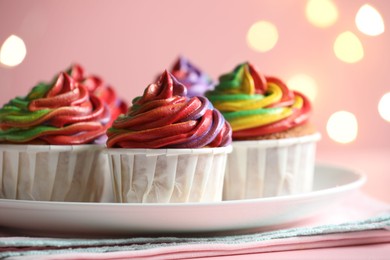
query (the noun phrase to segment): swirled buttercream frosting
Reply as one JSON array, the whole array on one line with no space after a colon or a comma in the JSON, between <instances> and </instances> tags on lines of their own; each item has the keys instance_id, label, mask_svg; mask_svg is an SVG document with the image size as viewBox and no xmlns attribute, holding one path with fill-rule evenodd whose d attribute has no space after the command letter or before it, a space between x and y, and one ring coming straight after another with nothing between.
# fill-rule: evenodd
<instances>
[{"instance_id":1,"label":"swirled buttercream frosting","mask_svg":"<svg viewBox=\"0 0 390 260\"><path fill-rule=\"evenodd\" d=\"M108 137L107 143L107 147L132 148L195 148L228 146L231 142L231 128L219 111L214 108L207 98L203 97L188 97L186 87L182 84L173 76L169 72L165 71L161 76L156 83L150 84L145 90L142 96L136 97L125 115L119 116L107 133Z\"/></svg>"},{"instance_id":2,"label":"swirled buttercream frosting","mask_svg":"<svg viewBox=\"0 0 390 260\"><path fill-rule=\"evenodd\" d=\"M125 101L119 98L114 88L110 85L104 82L102 78L96 75L86 75L82 66L78 64L73 64L66 72L76 81L82 84L87 87L88 91L103 100L104 103L108 106L110 113L110 120L108 124L110 126L115 119L121 114L126 113L127 109L127 105Z\"/></svg>"},{"instance_id":3,"label":"swirled buttercream frosting","mask_svg":"<svg viewBox=\"0 0 390 260\"><path fill-rule=\"evenodd\" d=\"M265 76L259 73L251 63L244 63L239 65L230 73L220 76L218 84L213 91L206 92L206 95L216 108L221 112L232 127L234 140L247 139L255 138L263 135L272 134L288 130L307 122L311 111L311 106L309 100L302 94L296 91L290 90L283 81L275 77L269 76Z\"/></svg>"},{"instance_id":4,"label":"swirled buttercream frosting","mask_svg":"<svg viewBox=\"0 0 390 260\"><path fill-rule=\"evenodd\" d=\"M198 96L203 96L205 92L211 90L214 84L211 78L205 73L200 69L191 63L185 58L180 56L177 60L172 67L171 72L174 77L180 82L186 86L187 90L187 94L189 97Z\"/></svg>"},{"instance_id":5,"label":"swirled buttercream frosting","mask_svg":"<svg viewBox=\"0 0 390 260\"><path fill-rule=\"evenodd\" d=\"M110 118L110 114L107 107L101 99L92 93L90 93L85 85L79 83L66 73L64 71L50 84L41 83L34 87L28 95L24 97L17 97L11 100L0 109L0 142L3 143L69 145L93 143L105 134Z\"/></svg>"}]
</instances>

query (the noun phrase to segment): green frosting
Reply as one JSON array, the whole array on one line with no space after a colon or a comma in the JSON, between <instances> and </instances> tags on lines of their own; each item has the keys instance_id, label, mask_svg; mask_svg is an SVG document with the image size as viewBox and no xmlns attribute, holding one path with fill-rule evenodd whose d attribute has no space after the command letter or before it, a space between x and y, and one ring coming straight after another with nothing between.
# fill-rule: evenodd
<instances>
[{"instance_id":1,"label":"green frosting","mask_svg":"<svg viewBox=\"0 0 390 260\"><path fill-rule=\"evenodd\" d=\"M28 129L12 128L6 130L0 131L0 140L5 140L11 142L15 142L17 143L22 142L33 139L40 135L42 133L49 131L56 131L61 130L55 127L49 126L38 126Z\"/></svg>"},{"instance_id":2,"label":"green frosting","mask_svg":"<svg viewBox=\"0 0 390 260\"><path fill-rule=\"evenodd\" d=\"M47 126L34 126L27 128L16 127L17 125L22 123L26 124L32 123L42 117L51 112L52 110L48 109L44 109L35 111L30 111L28 108L30 101L39 98L43 97L50 87L48 85L41 83L34 87L30 93L25 97L17 97L11 100L0 109L0 122L6 122L9 124L15 124L15 127L10 127L0 131L0 141L17 142L15 143L24 142L33 139L41 133L43 132L55 130L55 127Z\"/></svg>"},{"instance_id":3,"label":"green frosting","mask_svg":"<svg viewBox=\"0 0 390 260\"><path fill-rule=\"evenodd\" d=\"M48 90L49 90L50 86L44 84L40 84L35 87L32 90L26 97L17 97L11 100L5 105L0 109L0 122L8 122L17 124L20 123L29 123L34 121L38 119L52 111L52 110L48 109L44 109L35 111L30 111L28 107L31 100L43 97Z\"/></svg>"}]
</instances>

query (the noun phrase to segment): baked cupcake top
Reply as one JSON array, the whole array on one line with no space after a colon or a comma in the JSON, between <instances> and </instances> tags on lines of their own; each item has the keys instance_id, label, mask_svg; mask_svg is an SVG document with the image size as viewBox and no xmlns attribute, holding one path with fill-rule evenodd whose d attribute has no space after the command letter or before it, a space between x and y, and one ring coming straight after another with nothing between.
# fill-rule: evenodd
<instances>
[{"instance_id":1,"label":"baked cupcake top","mask_svg":"<svg viewBox=\"0 0 390 260\"><path fill-rule=\"evenodd\" d=\"M216 109L220 110L233 129L233 140L248 139L255 139L260 136L278 133L285 131L304 124L308 121L311 110L311 106L309 100L302 94L296 91L290 90L283 81L275 77L265 76L257 71L251 63L244 63L239 65L230 73L223 75L219 78L219 83L214 90L205 93Z\"/></svg>"},{"instance_id":2,"label":"baked cupcake top","mask_svg":"<svg viewBox=\"0 0 390 260\"><path fill-rule=\"evenodd\" d=\"M231 142L231 129L229 124L225 120L218 110L214 108L207 98L203 97L190 97L186 96L186 87L177 81L169 72L165 71L156 83L151 84L147 87L142 95L134 99L126 114L119 116L107 133L108 137L107 143L107 147L128 148L196 148L228 146Z\"/></svg>"},{"instance_id":3,"label":"baked cupcake top","mask_svg":"<svg viewBox=\"0 0 390 260\"><path fill-rule=\"evenodd\" d=\"M171 70L172 75L180 82L186 86L187 90L187 94L189 97L198 96L203 96L205 92L211 90L214 84L211 78L197 67L191 63L185 58L180 56L177 60L173 66Z\"/></svg>"},{"instance_id":4,"label":"baked cupcake top","mask_svg":"<svg viewBox=\"0 0 390 260\"><path fill-rule=\"evenodd\" d=\"M51 84L41 83L34 87L26 97L17 97L11 100L0 109L0 142L5 143L28 144L45 144L64 145L87 144L93 143L105 134L110 117L110 113L102 100L92 93L89 92L86 86L77 82L70 76L63 71Z\"/></svg>"}]
</instances>

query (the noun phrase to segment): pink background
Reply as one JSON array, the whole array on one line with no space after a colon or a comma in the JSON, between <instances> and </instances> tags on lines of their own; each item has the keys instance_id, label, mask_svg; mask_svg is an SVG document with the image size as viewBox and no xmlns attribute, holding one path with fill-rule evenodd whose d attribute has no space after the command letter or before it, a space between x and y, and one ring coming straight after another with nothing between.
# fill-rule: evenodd
<instances>
[{"instance_id":1,"label":"pink background","mask_svg":"<svg viewBox=\"0 0 390 260\"><path fill-rule=\"evenodd\" d=\"M364 189L375 196L390 201L390 190L387 185L390 181L389 165L390 151L390 123L383 120L377 112L377 105L382 95L390 91L390 51L390 35L386 30L384 34L374 37L366 36L358 31L354 22L355 14L363 4L368 3L380 10L387 30L390 20L390 1L370 0L334 1L339 11L339 19L333 26L323 29L312 26L305 18L305 1L301 0L250 0L242 1L212 0L184 1L176 0L154 1L96 1L0 0L0 44L11 34L17 35L25 41L27 48L27 56L22 64L13 68L0 67L1 105L17 95L25 95L37 81L48 81L58 72L66 68L73 62L78 62L89 72L100 75L108 82L115 86L119 94L127 101L142 93L143 89L163 70L170 67L179 54L184 55L215 79L221 74L231 70L237 64L244 61L250 61L266 74L278 76L286 80L295 74L304 73L314 78L319 87L312 120L324 136L318 146L318 159L363 169L370 179ZM356 142L342 145L334 142L327 136L325 128L329 116L339 110L346 110L355 114L359 124L359 133ZM250 49L246 41L246 34L251 25L258 20L267 20L278 26L279 40L274 49L265 53L259 53ZM348 29L356 34L362 42L365 52L363 60L355 64L347 64L337 59L333 52L333 43L338 35Z\"/></svg>"}]
</instances>

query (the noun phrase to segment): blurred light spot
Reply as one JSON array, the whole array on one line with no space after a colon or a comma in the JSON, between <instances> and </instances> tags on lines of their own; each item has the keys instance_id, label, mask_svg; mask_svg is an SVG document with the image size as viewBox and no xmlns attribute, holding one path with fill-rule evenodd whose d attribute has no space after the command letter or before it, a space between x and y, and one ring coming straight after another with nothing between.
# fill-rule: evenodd
<instances>
[{"instance_id":1,"label":"blurred light spot","mask_svg":"<svg viewBox=\"0 0 390 260\"><path fill-rule=\"evenodd\" d=\"M370 36L376 36L382 34L385 30L383 18L379 12L369 4L364 4L358 11L355 18L355 22L358 29L363 33Z\"/></svg>"},{"instance_id":2,"label":"blurred light spot","mask_svg":"<svg viewBox=\"0 0 390 260\"><path fill-rule=\"evenodd\" d=\"M326 126L327 132L330 138L336 142L341 143L349 143L355 140L357 136L358 132L358 123L355 115L349 112L345 111L338 111L331 115L328 121Z\"/></svg>"},{"instance_id":3,"label":"blurred light spot","mask_svg":"<svg viewBox=\"0 0 390 260\"><path fill-rule=\"evenodd\" d=\"M330 0L309 0L307 3L305 13L306 13L306 17L310 23L314 25L315 26L325 28L323 27L328 27L334 24L336 21L338 17L338 10L335 4Z\"/></svg>"},{"instance_id":4,"label":"blurred light spot","mask_svg":"<svg viewBox=\"0 0 390 260\"><path fill-rule=\"evenodd\" d=\"M378 104L378 110L381 117L385 120L390 122L390 92L389 92L385 94L384 94L380 100Z\"/></svg>"},{"instance_id":5,"label":"blurred light spot","mask_svg":"<svg viewBox=\"0 0 390 260\"><path fill-rule=\"evenodd\" d=\"M11 67L19 65L24 59L26 55L26 48L25 44L23 40L17 36L13 35L11 35L6 39L1 47L0 52L0 62L5 65Z\"/></svg>"},{"instance_id":6,"label":"blurred light spot","mask_svg":"<svg viewBox=\"0 0 390 260\"><path fill-rule=\"evenodd\" d=\"M342 61L349 63L355 63L361 60L364 56L364 51L362 43L360 41L356 35L349 31L340 34L336 39L333 47L336 57Z\"/></svg>"},{"instance_id":7,"label":"blurred light spot","mask_svg":"<svg viewBox=\"0 0 390 260\"><path fill-rule=\"evenodd\" d=\"M254 50L260 52L266 52L270 50L274 47L278 40L278 32L276 26L269 22L265 21L258 21L251 26L247 34L247 41L250 47Z\"/></svg>"},{"instance_id":8,"label":"blurred light spot","mask_svg":"<svg viewBox=\"0 0 390 260\"><path fill-rule=\"evenodd\" d=\"M287 84L291 89L296 90L303 94L304 94L313 102L315 99L317 94L317 90L318 90L317 84L313 78L307 75L303 74L297 74L288 80Z\"/></svg>"}]
</instances>

